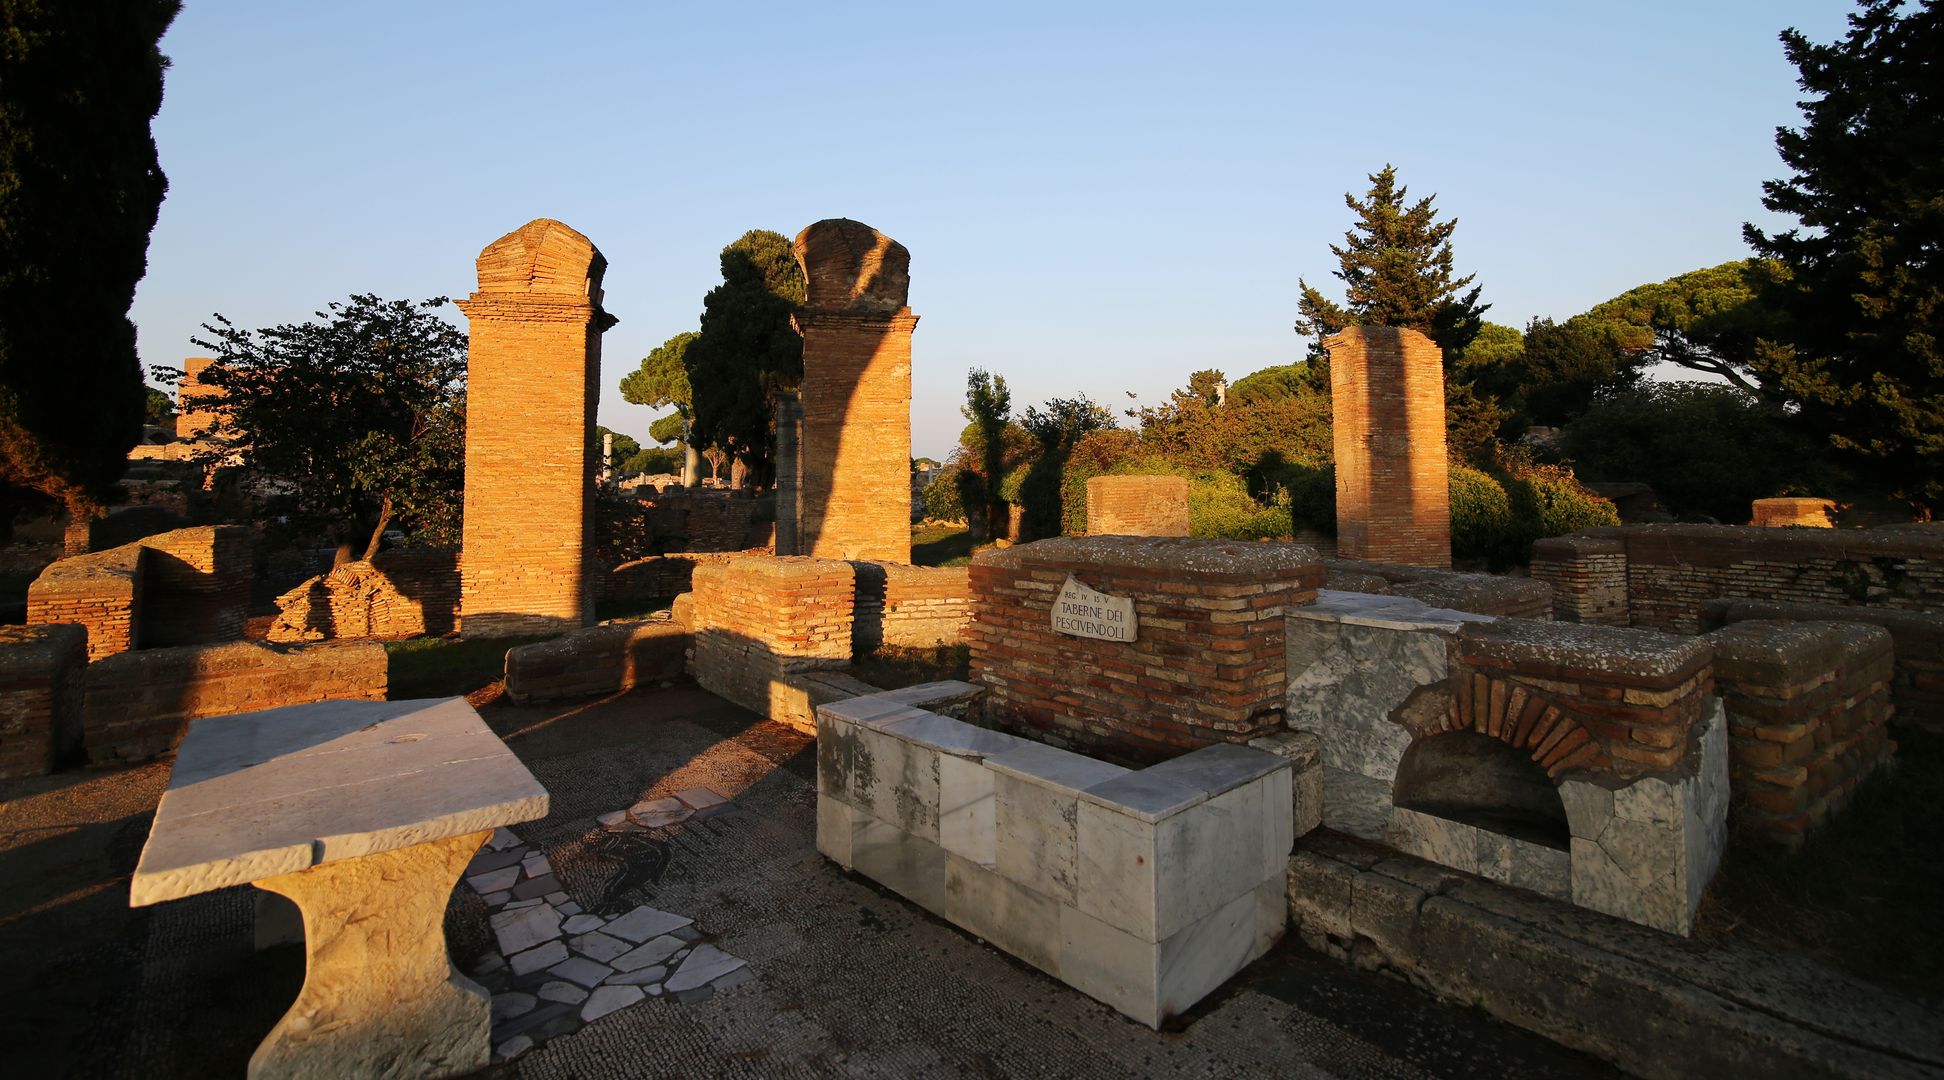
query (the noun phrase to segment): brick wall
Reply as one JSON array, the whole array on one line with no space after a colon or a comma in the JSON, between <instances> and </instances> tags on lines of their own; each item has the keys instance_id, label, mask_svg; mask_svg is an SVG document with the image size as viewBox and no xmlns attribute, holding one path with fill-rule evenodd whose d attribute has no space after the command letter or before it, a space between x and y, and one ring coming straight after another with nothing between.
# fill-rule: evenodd
<instances>
[{"instance_id":1,"label":"brick wall","mask_svg":"<svg viewBox=\"0 0 1944 1080\"><path fill-rule=\"evenodd\" d=\"M679 550L693 552L733 552L747 549L757 501L744 491L672 487L645 500L648 504L647 521L657 548L670 546L668 541L680 541L673 545Z\"/></svg>"},{"instance_id":2,"label":"brick wall","mask_svg":"<svg viewBox=\"0 0 1944 1080\"><path fill-rule=\"evenodd\" d=\"M988 717L996 724L1058 746L1080 748L1093 755L1136 762L1155 762L1216 741L1244 741L1281 725L1284 711L1284 612L1312 601L1324 573L1313 551L1296 545L1161 538L1057 538L975 555L970 577L974 609L970 634L972 679L988 688ZM1051 608L1069 573L1090 589L1133 599L1138 623L1135 642L1116 642L1069 636L1051 630Z\"/></svg>"},{"instance_id":3,"label":"brick wall","mask_svg":"<svg viewBox=\"0 0 1944 1080\"><path fill-rule=\"evenodd\" d=\"M634 560L617 567L604 575L601 594L604 598L645 600L670 598L690 591L693 572L698 565L722 562L764 554L760 552L735 551L731 552L675 552Z\"/></svg>"},{"instance_id":4,"label":"brick wall","mask_svg":"<svg viewBox=\"0 0 1944 1080\"><path fill-rule=\"evenodd\" d=\"M777 717L791 696L785 684L787 676L796 672L848 665L852 654L854 571L847 562L800 557L753 557L696 566L686 602L677 608L678 618L686 621L694 640L689 670L702 687L762 716Z\"/></svg>"},{"instance_id":5,"label":"brick wall","mask_svg":"<svg viewBox=\"0 0 1944 1080\"><path fill-rule=\"evenodd\" d=\"M220 418L219 414L210 410L209 405L224 396L221 389L203 384L200 376L215 360L210 357L190 357L183 360L184 374L177 387L175 430L178 439L187 441L201 438L215 427Z\"/></svg>"},{"instance_id":6,"label":"brick wall","mask_svg":"<svg viewBox=\"0 0 1944 1080\"><path fill-rule=\"evenodd\" d=\"M1628 625L1629 612L1625 545L1617 538L1573 535L1542 539L1534 543L1529 572L1533 578L1551 585L1553 604L1552 617L1563 622L1620 626Z\"/></svg>"},{"instance_id":7,"label":"brick wall","mask_svg":"<svg viewBox=\"0 0 1944 1080\"><path fill-rule=\"evenodd\" d=\"M1886 726L1891 710L1889 684L1893 664L1891 636L1883 628L1852 623L1747 621L1706 635L1716 653L1715 672L1728 718L1732 800L1731 823L1742 832L1790 847L1799 847L1806 832L1840 810L1863 779L1895 754Z\"/></svg>"},{"instance_id":8,"label":"brick wall","mask_svg":"<svg viewBox=\"0 0 1944 1080\"><path fill-rule=\"evenodd\" d=\"M857 579L853 626L853 653L861 656L883 646L918 648L964 643L971 618L969 568L920 567L883 563L856 562L852 564Z\"/></svg>"},{"instance_id":9,"label":"brick wall","mask_svg":"<svg viewBox=\"0 0 1944 1080\"><path fill-rule=\"evenodd\" d=\"M1450 522L1442 352L1418 331L1383 327L1352 327L1324 341L1330 360L1337 493L1338 549L1347 558L1441 567L1450 566Z\"/></svg>"},{"instance_id":10,"label":"brick wall","mask_svg":"<svg viewBox=\"0 0 1944 1080\"><path fill-rule=\"evenodd\" d=\"M461 602L463 632L474 637L560 632L581 626L591 617L594 579L593 485L598 462L594 425L602 332L614 322L601 308L605 259L584 236L557 221L539 219L489 245L478 258L479 291L458 305L470 322Z\"/></svg>"},{"instance_id":11,"label":"brick wall","mask_svg":"<svg viewBox=\"0 0 1944 1080\"><path fill-rule=\"evenodd\" d=\"M1540 580L1339 558L1324 558L1323 563L1327 576L1326 587L1348 591L1408 596L1436 608L1501 617L1551 619L1554 598L1549 584Z\"/></svg>"},{"instance_id":12,"label":"brick wall","mask_svg":"<svg viewBox=\"0 0 1944 1080\"><path fill-rule=\"evenodd\" d=\"M686 625L670 621L607 624L575 631L553 640L514 647L506 653L506 692L516 703L619 693L652 682L681 677L692 638Z\"/></svg>"},{"instance_id":13,"label":"brick wall","mask_svg":"<svg viewBox=\"0 0 1944 1080\"><path fill-rule=\"evenodd\" d=\"M85 629L71 625L0 627L0 780L52 773L81 748L84 669L87 662Z\"/></svg>"},{"instance_id":14,"label":"brick wall","mask_svg":"<svg viewBox=\"0 0 1944 1080\"><path fill-rule=\"evenodd\" d=\"M1580 603L1574 561L1585 557L1573 545L1587 539L1617 542L1625 549L1628 625L1690 634L1700 632L1702 607L1717 599L1767 600L1917 611L1944 609L1944 532L1926 529L1816 530L1694 525L1649 525L1587 530L1567 538L1535 544L1533 574L1555 582L1555 612L1570 611ZM1588 570L1586 579L1603 592L1610 587L1610 571L1595 577Z\"/></svg>"},{"instance_id":15,"label":"brick wall","mask_svg":"<svg viewBox=\"0 0 1944 1080\"><path fill-rule=\"evenodd\" d=\"M148 554L137 544L101 552L64 558L49 565L29 586L25 621L31 626L74 623L86 629L86 654L92 661L140 646L139 619L142 565Z\"/></svg>"},{"instance_id":16,"label":"brick wall","mask_svg":"<svg viewBox=\"0 0 1944 1080\"><path fill-rule=\"evenodd\" d=\"M794 320L804 339L804 375L798 391L803 418L799 445L801 476L796 493L796 549L808 556L910 563L910 452L911 336L919 318L907 308L909 254L903 246L858 222L832 218L809 226L795 239L795 253L807 277L808 305Z\"/></svg>"},{"instance_id":17,"label":"brick wall","mask_svg":"<svg viewBox=\"0 0 1944 1080\"><path fill-rule=\"evenodd\" d=\"M371 561L355 561L308 580L275 599L280 612L267 635L272 642L314 641L341 638L400 638L451 633L457 626L460 585L457 551L450 549L426 548L381 552Z\"/></svg>"},{"instance_id":18,"label":"brick wall","mask_svg":"<svg viewBox=\"0 0 1944 1080\"><path fill-rule=\"evenodd\" d=\"M1091 477L1086 483L1086 532L1090 535L1189 536L1188 483L1187 477L1158 475L1149 476L1124 475Z\"/></svg>"},{"instance_id":19,"label":"brick wall","mask_svg":"<svg viewBox=\"0 0 1944 1080\"><path fill-rule=\"evenodd\" d=\"M1751 620L1786 621L1837 621L1882 627L1891 637L1894 661L1890 691L1896 723L1944 733L1944 612L1926 612L1759 601L1721 601L1710 604L1703 618L1707 625L1735 624Z\"/></svg>"},{"instance_id":20,"label":"brick wall","mask_svg":"<svg viewBox=\"0 0 1944 1080\"><path fill-rule=\"evenodd\" d=\"M1791 526L1825 528L1834 528L1837 505L1832 500L1817 498L1787 497L1754 500L1752 507L1752 525L1758 527L1784 527Z\"/></svg>"},{"instance_id":21,"label":"brick wall","mask_svg":"<svg viewBox=\"0 0 1944 1080\"><path fill-rule=\"evenodd\" d=\"M226 644L150 649L118 654L90 664L85 671L84 740L89 763L99 765L142 761L173 751L192 720L330 699L383 701L387 690L387 660L383 647L374 643L334 643L304 647L273 647L245 641Z\"/></svg>"}]
</instances>

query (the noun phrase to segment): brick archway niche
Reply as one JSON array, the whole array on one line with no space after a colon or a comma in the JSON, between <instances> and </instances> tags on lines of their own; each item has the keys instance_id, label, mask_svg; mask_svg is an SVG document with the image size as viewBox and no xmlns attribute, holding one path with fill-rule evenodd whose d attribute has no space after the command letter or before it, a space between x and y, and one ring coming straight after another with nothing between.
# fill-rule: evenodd
<instances>
[{"instance_id":1,"label":"brick archway niche","mask_svg":"<svg viewBox=\"0 0 1944 1080\"><path fill-rule=\"evenodd\" d=\"M593 499L599 457L593 434L602 334L617 321L601 308L605 258L584 235L557 220L537 219L491 243L477 258L479 290L457 305L470 322L460 628L466 636L500 637L558 632L587 624L593 615Z\"/></svg>"}]
</instances>

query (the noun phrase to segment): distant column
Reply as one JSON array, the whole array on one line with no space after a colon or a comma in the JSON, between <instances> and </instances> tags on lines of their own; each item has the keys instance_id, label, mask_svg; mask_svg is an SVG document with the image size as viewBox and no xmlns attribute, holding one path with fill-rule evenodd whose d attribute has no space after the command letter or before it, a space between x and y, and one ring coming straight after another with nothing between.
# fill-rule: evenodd
<instances>
[{"instance_id":1,"label":"distant column","mask_svg":"<svg viewBox=\"0 0 1944 1080\"><path fill-rule=\"evenodd\" d=\"M1426 336L1414 330L1383 327L1352 327L1324 341L1330 360L1335 456L1339 555L1344 558L1445 568L1451 565L1449 494L1442 351Z\"/></svg>"},{"instance_id":2,"label":"distant column","mask_svg":"<svg viewBox=\"0 0 1944 1080\"><path fill-rule=\"evenodd\" d=\"M778 389L773 395L773 412L776 430L774 455L776 522L774 554L781 556L800 554L799 522L802 472L801 444L803 411L799 393L786 389Z\"/></svg>"},{"instance_id":3,"label":"distant column","mask_svg":"<svg viewBox=\"0 0 1944 1080\"><path fill-rule=\"evenodd\" d=\"M497 637L556 632L585 625L592 618L596 565L593 547L594 483L599 461L593 436L602 333L615 322L601 307L605 259L585 236L559 222L540 218L492 243L478 257L479 291L458 305L470 321L460 629L467 636Z\"/></svg>"},{"instance_id":4,"label":"distant column","mask_svg":"<svg viewBox=\"0 0 1944 1080\"><path fill-rule=\"evenodd\" d=\"M200 439L215 427L219 419L218 414L210 410L209 406L224 393L221 389L202 384L201 374L215 362L213 357L190 357L183 360L184 374L177 387L175 427L177 439L187 441Z\"/></svg>"},{"instance_id":5,"label":"distant column","mask_svg":"<svg viewBox=\"0 0 1944 1080\"><path fill-rule=\"evenodd\" d=\"M797 500L797 551L820 558L910 563L910 455L911 335L919 318L908 309L909 253L903 246L860 222L830 218L807 227L794 241L795 254L806 275L809 303L794 321L804 338L804 375L801 387L801 477Z\"/></svg>"}]
</instances>

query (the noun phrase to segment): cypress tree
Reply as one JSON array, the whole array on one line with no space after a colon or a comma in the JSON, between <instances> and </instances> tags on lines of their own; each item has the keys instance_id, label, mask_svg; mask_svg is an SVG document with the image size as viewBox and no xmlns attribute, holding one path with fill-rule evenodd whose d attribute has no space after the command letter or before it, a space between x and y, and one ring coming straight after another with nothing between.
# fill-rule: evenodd
<instances>
[{"instance_id":1,"label":"cypress tree","mask_svg":"<svg viewBox=\"0 0 1944 1080\"><path fill-rule=\"evenodd\" d=\"M772 389L796 385L802 378L802 340L791 325L791 316L806 300L806 284L788 238L770 230L751 230L722 251L720 261L723 283L706 294L698 335L682 354L692 393L691 435L697 445L721 447L749 469L758 482L766 482L771 472Z\"/></svg>"}]
</instances>

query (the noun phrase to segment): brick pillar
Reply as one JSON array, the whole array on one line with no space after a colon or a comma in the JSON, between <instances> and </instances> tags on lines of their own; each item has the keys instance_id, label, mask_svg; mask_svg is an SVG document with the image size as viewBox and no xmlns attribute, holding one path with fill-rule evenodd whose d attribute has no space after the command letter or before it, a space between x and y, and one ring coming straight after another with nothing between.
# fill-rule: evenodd
<instances>
[{"instance_id":1,"label":"brick pillar","mask_svg":"<svg viewBox=\"0 0 1944 1080\"><path fill-rule=\"evenodd\" d=\"M813 557L910 563L910 452L911 334L919 319L907 306L909 254L903 246L859 222L832 218L812 225L796 237L794 248L807 280L808 304L794 320L804 339L804 375L801 387L801 478L797 499L797 551Z\"/></svg>"},{"instance_id":2,"label":"brick pillar","mask_svg":"<svg viewBox=\"0 0 1944 1080\"><path fill-rule=\"evenodd\" d=\"M773 412L776 431L774 456L776 523L773 550L775 555L786 556L801 554L801 544L798 529L800 506L802 469L801 446L803 411L799 394L794 390L779 389L774 394Z\"/></svg>"},{"instance_id":3,"label":"brick pillar","mask_svg":"<svg viewBox=\"0 0 1944 1080\"><path fill-rule=\"evenodd\" d=\"M1552 591L1552 616L1556 621L1617 626L1629 626L1628 562L1624 543L1618 537L1571 535L1544 539L1534 542L1529 572L1532 579L1550 584Z\"/></svg>"},{"instance_id":4,"label":"brick pillar","mask_svg":"<svg viewBox=\"0 0 1944 1080\"><path fill-rule=\"evenodd\" d=\"M190 357L183 361L184 375L177 387L175 430L178 439L186 441L202 438L216 426L218 415L209 409L209 405L224 394L221 389L203 385L200 375L215 362L212 357Z\"/></svg>"},{"instance_id":5,"label":"brick pillar","mask_svg":"<svg viewBox=\"0 0 1944 1080\"><path fill-rule=\"evenodd\" d=\"M477 259L479 290L458 305L470 321L460 627L465 635L490 637L559 632L591 621L596 575L593 546L594 481L599 462L593 433L600 360L600 334L615 322L601 307L605 259L584 235L557 221L538 219L490 244Z\"/></svg>"},{"instance_id":6,"label":"brick pillar","mask_svg":"<svg viewBox=\"0 0 1944 1080\"><path fill-rule=\"evenodd\" d=\"M1384 327L1351 327L1324 342L1330 358L1337 493L1338 555L1343 558L1435 567L1450 567L1450 519L1442 351L1426 336L1414 330Z\"/></svg>"}]
</instances>

